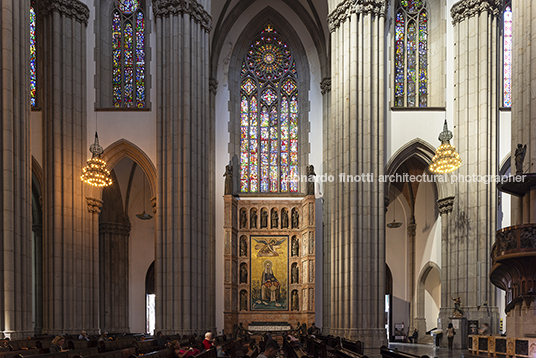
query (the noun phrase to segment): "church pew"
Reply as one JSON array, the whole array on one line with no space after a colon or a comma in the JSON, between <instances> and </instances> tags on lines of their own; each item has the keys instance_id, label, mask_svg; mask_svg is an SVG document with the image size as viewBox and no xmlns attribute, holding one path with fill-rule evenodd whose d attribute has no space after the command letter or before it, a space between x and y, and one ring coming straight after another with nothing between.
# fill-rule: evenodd
<instances>
[{"instance_id":1,"label":"church pew","mask_svg":"<svg viewBox=\"0 0 536 358\"><path fill-rule=\"evenodd\" d=\"M340 342L341 348L344 348L349 350L355 353L362 354L360 355L364 354L364 346L361 341L351 341L347 339L342 338Z\"/></svg>"},{"instance_id":2,"label":"church pew","mask_svg":"<svg viewBox=\"0 0 536 358\"><path fill-rule=\"evenodd\" d=\"M0 358L13 358L19 355L19 354L25 356L33 355L37 355L42 353L42 349L34 348L36 349L31 349L15 351L4 352L0 352Z\"/></svg>"},{"instance_id":3,"label":"church pew","mask_svg":"<svg viewBox=\"0 0 536 358\"><path fill-rule=\"evenodd\" d=\"M387 346L383 346L380 348L380 352L382 356L382 358L431 358L427 355L424 355L420 356L404 352L402 352L396 349L392 349L385 347Z\"/></svg>"},{"instance_id":4,"label":"church pew","mask_svg":"<svg viewBox=\"0 0 536 358\"><path fill-rule=\"evenodd\" d=\"M98 348L96 347L91 347L93 348L89 348L60 352L52 353L38 354L31 357L34 358L72 358L76 356L77 355L84 357L86 356L98 354Z\"/></svg>"},{"instance_id":5,"label":"church pew","mask_svg":"<svg viewBox=\"0 0 536 358\"><path fill-rule=\"evenodd\" d=\"M237 351L242 348L242 339L237 339L235 340L227 343L223 345L222 346L222 350L227 353L228 356L232 357L236 357L237 355Z\"/></svg>"},{"instance_id":6,"label":"church pew","mask_svg":"<svg viewBox=\"0 0 536 358\"><path fill-rule=\"evenodd\" d=\"M157 350L157 343L156 339L150 339L152 340L138 341L134 342L134 346L136 347L136 353L137 355L146 353L151 352Z\"/></svg>"},{"instance_id":7,"label":"church pew","mask_svg":"<svg viewBox=\"0 0 536 358\"><path fill-rule=\"evenodd\" d=\"M128 348L136 346L135 345L135 341L124 339L120 340L114 341L104 341L99 342L99 346L101 354L103 352L114 351Z\"/></svg>"},{"instance_id":8,"label":"church pew","mask_svg":"<svg viewBox=\"0 0 536 358\"><path fill-rule=\"evenodd\" d=\"M291 342L284 338L283 343L283 349L285 352L287 356L287 358L300 358L307 357L307 354L300 345L294 342Z\"/></svg>"},{"instance_id":9,"label":"church pew","mask_svg":"<svg viewBox=\"0 0 536 358\"><path fill-rule=\"evenodd\" d=\"M75 340L69 340L67 343L67 347L69 350L80 349L95 347L97 346L97 341L90 341L74 339Z\"/></svg>"},{"instance_id":10,"label":"church pew","mask_svg":"<svg viewBox=\"0 0 536 358\"><path fill-rule=\"evenodd\" d=\"M211 349L203 351L203 352L195 356L195 358L217 358L217 351L215 348L211 348ZM232 355L231 357L233 357Z\"/></svg>"},{"instance_id":11,"label":"church pew","mask_svg":"<svg viewBox=\"0 0 536 358\"><path fill-rule=\"evenodd\" d=\"M156 351L143 355L143 358L173 358L173 354L172 350L168 349L166 349L162 350Z\"/></svg>"},{"instance_id":12,"label":"church pew","mask_svg":"<svg viewBox=\"0 0 536 358\"><path fill-rule=\"evenodd\" d=\"M83 358L127 358L131 356L132 355L136 355L136 348L134 347L129 347L131 348L126 348L124 349L100 353L88 356L83 356Z\"/></svg>"}]
</instances>

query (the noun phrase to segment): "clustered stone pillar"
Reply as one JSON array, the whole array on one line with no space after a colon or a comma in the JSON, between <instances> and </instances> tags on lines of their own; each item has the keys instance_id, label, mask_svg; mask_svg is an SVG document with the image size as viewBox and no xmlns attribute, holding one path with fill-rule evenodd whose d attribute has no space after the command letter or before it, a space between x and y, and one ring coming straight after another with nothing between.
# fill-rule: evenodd
<instances>
[{"instance_id":1,"label":"clustered stone pillar","mask_svg":"<svg viewBox=\"0 0 536 358\"><path fill-rule=\"evenodd\" d=\"M98 289L98 272L93 255L98 245L98 235L90 235L91 215L87 209L84 191L91 191L78 179L89 155L87 143L86 112L87 87L86 82L86 30L89 13L88 6L77 0L43 0L38 2L37 19L39 27L42 31L40 54L43 71L41 78L42 108L44 127L43 169L45 173L43 246L44 268L44 331L50 334L77 333L81 327L91 332L96 332L98 328L98 300L94 294Z\"/></svg>"},{"instance_id":2,"label":"clustered stone pillar","mask_svg":"<svg viewBox=\"0 0 536 358\"><path fill-rule=\"evenodd\" d=\"M209 86L209 32L211 28L211 17L207 11L212 1L161 0L152 2L156 26L157 68L156 82L157 86L157 155L158 179L157 200L159 207L156 217L157 235L155 266L156 300L156 330L161 330L165 334L192 334L215 328L214 305L215 285L214 262L214 231L208 228L214 227L213 170L211 164L213 147L211 143L214 127L210 109Z\"/></svg>"},{"instance_id":3,"label":"clustered stone pillar","mask_svg":"<svg viewBox=\"0 0 536 358\"><path fill-rule=\"evenodd\" d=\"M0 302L0 331L13 339L21 339L33 334L32 319L32 271L31 263L32 251L31 207L32 203L31 192L30 127L29 64L29 1L7 0L1 2L1 21L2 55L0 59L2 88L4 93L0 103L1 118L0 123L2 135L0 139L2 176L0 178L0 206L0 242L3 252L3 258L0 262L1 271L0 282L3 292Z\"/></svg>"},{"instance_id":4,"label":"clustered stone pillar","mask_svg":"<svg viewBox=\"0 0 536 358\"><path fill-rule=\"evenodd\" d=\"M386 343L384 304L385 300L385 238L384 187L377 179L384 169L383 157L385 114L384 101L385 18L388 0L363 1L345 0L332 4L328 18L331 35L332 50L331 89L331 111L324 129L328 136L324 156L324 169L334 177L334 181L326 183L327 204L324 209L324 222L329 224L324 234L329 256L325 256L325 268L332 277L324 282L324 289L331 290L329 300L324 309L324 326L330 330L326 333L363 341L366 347L375 348ZM359 182L347 183L341 175L362 175L369 176Z\"/></svg>"},{"instance_id":5,"label":"clustered stone pillar","mask_svg":"<svg viewBox=\"0 0 536 358\"><path fill-rule=\"evenodd\" d=\"M536 173L534 165L536 161L536 139L533 134L536 128L536 98L533 93L532 87L536 80L536 72L533 67L536 59L536 54L532 50L536 36L536 30L531 27L536 19L536 4L529 0L512 0L513 30L512 96L512 116L511 173L516 174L515 154L518 144L528 145L523 164L523 173ZM512 196L512 225L518 225L532 223L536 223L536 200L534 190L520 198Z\"/></svg>"},{"instance_id":6,"label":"clustered stone pillar","mask_svg":"<svg viewBox=\"0 0 536 358\"><path fill-rule=\"evenodd\" d=\"M497 119L499 92L497 83L498 33L497 22L501 7L500 0L486 0L477 2L469 0L464 0L456 3L451 9L454 31L454 87L454 141L463 163L459 170L453 173L451 180L462 177L471 179L455 180L450 194L455 196L452 211L448 216L448 238L443 237L442 245L448 247L442 258L442 283L441 291L442 305L440 310L441 328L445 331L453 312L454 303L453 298L460 297L464 312L468 320L478 320L482 323L489 323L491 328L498 327L498 310L496 306L495 289L488 278L488 273L491 268L491 247L494 240L496 227L497 195L495 186L482 180L478 180L478 176L495 176L497 172ZM490 317L487 310L479 310L478 307L486 303L490 306Z\"/></svg>"},{"instance_id":7,"label":"clustered stone pillar","mask_svg":"<svg viewBox=\"0 0 536 358\"><path fill-rule=\"evenodd\" d=\"M516 152L517 144L522 144L527 146L522 168L523 174L536 173L534 165L536 161L536 139L534 135L536 128L536 99L533 88L536 78L536 71L534 65L536 61L536 53L533 48L536 40L536 30L533 26L536 20L536 4L529 0L512 0L513 28L512 100L512 116L511 173L516 174ZM507 305L506 328L509 337L526 337L527 332L532 334L535 330L536 300L532 292L535 280L535 268L534 261L530 262L530 253L526 252L527 261L513 259L511 264L504 263L499 267L506 272L504 281L508 286L506 301ZM534 225L536 225L536 189L533 187L521 197L512 197L512 225L527 225L520 228L522 241L525 241L523 251L533 251L535 247L534 240Z\"/></svg>"},{"instance_id":8,"label":"clustered stone pillar","mask_svg":"<svg viewBox=\"0 0 536 358\"><path fill-rule=\"evenodd\" d=\"M130 277L129 272L129 238L131 229L131 225L128 221L122 223L112 222L101 222L99 228L99 251L100 263L99 267L100 277L100 325L101 331L116 332L129 332L129 326L129 284L125 277Z\"/></svg>"}]
</instances>

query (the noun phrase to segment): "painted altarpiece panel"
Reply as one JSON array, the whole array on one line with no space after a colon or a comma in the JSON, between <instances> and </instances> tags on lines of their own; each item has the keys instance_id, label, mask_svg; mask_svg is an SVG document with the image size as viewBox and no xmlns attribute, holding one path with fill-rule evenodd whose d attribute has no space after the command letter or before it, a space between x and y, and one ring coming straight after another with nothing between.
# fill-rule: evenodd
<instances>
[{"instance_id":1,"label":"painted altarpiece panel","mask_svg":"<svg viewBox=\"0 0 536 358\"><path fill-rule=\"evenodd\" d=\"M289 307L288 304L289 299L288 294L288 268L289 262L288 258L289 240L289 236L251 236L250 249L251 247L251 311L267 310L272 311L287 311Z\"/></svg>"}]
</instances>

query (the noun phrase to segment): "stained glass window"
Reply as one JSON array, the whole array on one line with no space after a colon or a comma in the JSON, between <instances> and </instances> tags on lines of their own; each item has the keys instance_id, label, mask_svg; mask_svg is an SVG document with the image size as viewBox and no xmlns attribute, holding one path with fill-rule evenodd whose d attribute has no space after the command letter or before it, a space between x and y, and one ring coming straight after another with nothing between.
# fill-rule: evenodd
<instances>
[{"instance_id":1,"label":"stained glass window","mask_svg":"<svg viewBox=\"0 0 536 358\"><path fill-rule=\"evenodd\" d=\"M145 97L145 20L144 13L138 0L118 0L112 14L112 71L113 103L114 107L132 108L136 107L141 108L145 107L146 98Z\"/></svg>"},{"instance_id":2,"label":"stained glass window","mask_svg":"<svg viewBox=\"0 0 536 358\"><path fill-rule=\"evenodd\" d=\"M31 106L36 107L36 84L37 80L36 69L36 36L35 32L36 26L36 14L32 6L30 9L30 96Z\"/></svg>"},{"instance_id":3,"label":"stained glass window","mask_svg":"<svg viewBox=\"0 0 536 358\"><path fill-rule=\"evenodd\" d=\"M427 59L428 45L428 14L426 8L425 0L398 0L394 26L395 30L394 92L395 101L394 102L395 107L426 107L428 98L428 63Z\"/></svg>"},{"instance_id":4,"label":"stained glass window","mask_svg":"<svg viewBox=\"0 0 536 358\"><path fill-rule=\"evenodd\" d=\"M504 47L503 70L503 107L511 107L512 101L511 81L512 79L512 29L513 23L511 2L507 0L503 14L503 35Z\"/></svg>"},{"instance_id":5,"label":"stained glass window","mask_svg":"<svg viewBox=\"0 0 536 358\"><path fill-rule=\"evenodd\" d=\"M252 43L242 65L241 78L240 126L241 130L240 147L240 191L255 193L289 193L298 192L298 93L296 65L286 42L270 25L268 25Z\"/></svg>"}]
</instances>

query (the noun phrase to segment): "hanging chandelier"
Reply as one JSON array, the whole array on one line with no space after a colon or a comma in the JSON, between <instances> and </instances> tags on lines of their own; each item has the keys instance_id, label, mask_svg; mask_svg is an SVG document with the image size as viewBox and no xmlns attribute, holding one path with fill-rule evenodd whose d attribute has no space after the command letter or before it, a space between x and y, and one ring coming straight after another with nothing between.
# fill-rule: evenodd
<instances>
[{"instance_id":1,"label":"hanging chandelier","mask_svg":"<svg viewBox=\"0 0 536 358\"><path fill-rule=\"evenodd\" d=\"M441 145L437 148L436 153L432 159L432 162L429 167L430 171L436 174L442 174L449 173L457 169L461 166L461 159L454 146L449 143L453 136L452 132L448 130L447 126L447 122L445 119L444 127L438 138L441 142Z\"/></svg>"},{"instance_id":2,"label":"hanging chandelier","mask_svg":"<svg viewBox=\"0 0 536 358\"><path fill-rule=\"evenodd\" d=\"M103 187L108 186L112 184L112 180L110 176L110 172L106 168L107 163L99 157L104 151L102 147L100 146L97 132L95 132L95 141L90 147L90 152L92 153L92 157L88 159L87 164L82 170L81 180L86 183L98 187Z\"/></svg>"},{"instance_id":3,"label":"hanging chandelier","mask_svg":"<svg viewBox=\"0 0 536 358\"><path fill-rule=\"evenodd\" d=\"M387 224L386 226L391 229L398 228L403 225L401 224L403 223L396 221L396 204L393 200L393 211L394 213L393 222Z\"/></svg>"}]
</instances>

